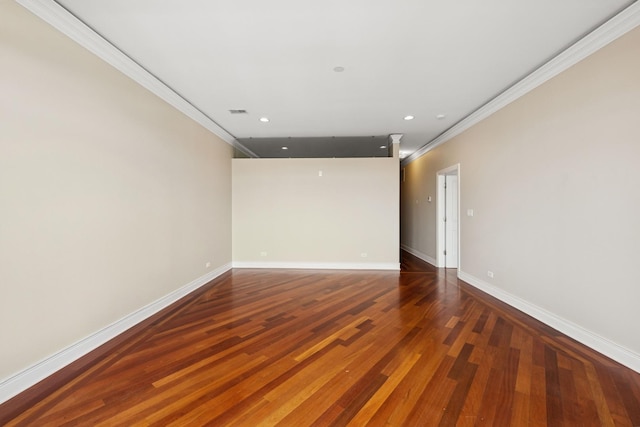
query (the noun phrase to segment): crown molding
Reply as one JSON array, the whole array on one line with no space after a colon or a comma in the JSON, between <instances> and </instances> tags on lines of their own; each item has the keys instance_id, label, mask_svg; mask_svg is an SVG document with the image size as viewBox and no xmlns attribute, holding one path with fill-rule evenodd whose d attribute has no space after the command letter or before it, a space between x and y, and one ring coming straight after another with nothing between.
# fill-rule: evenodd
<instances>
[{"instance_id":1,"label":"crown molding","mask_svg":"<svg viewBox=\"0 0 640 427\"><path fill-rule=\"evenodd\" d=\"M237 141L236 138L188 101L97 33L56 2L52 0L15 0L22 6L124 74L187 116L195 121L227 143L253 157L257 157L257 155Z\"/></svg>"},{"instance_id":2,"label":"crown molding","mask_svg":"<svg viewBox=\"0 0 640 427\"><path fill-rule=\"evenodd\" d=\"M403 167L419 158L431 150L453 138L534 89L597 51L608 44L640 25L640 2L636 1L625 9L534 71L458 122L447 130L404 159L401 163Z\"/></svg>"},{"instance_id":3,"label":"crown molding","mask_svg":"<svg viewBox=\"0 0 640 427\"><path fill-rule=\"evenodd\" d=\"M234 136L229 133L209 117L98 34L53 0L17 0L18 3L61 32L185 114L229 144L253 157L258 156L238 142ZM442 133L406 158L401 163L405 166L435 148L463 132L542 84L636 27L640 24L640 2L637 1L558 55Z\"/></svg>"},{"instance_id":4,"label":"crown molding","mask_svg":"<svg viewBox=\"0 0 640 427\"><path fill-rule=\"evenodd\" d=\"M401 140L404 135L402 134L390 134L389 137L389 141L394 144L400 144Z\"/></svg>"}]
</instances>

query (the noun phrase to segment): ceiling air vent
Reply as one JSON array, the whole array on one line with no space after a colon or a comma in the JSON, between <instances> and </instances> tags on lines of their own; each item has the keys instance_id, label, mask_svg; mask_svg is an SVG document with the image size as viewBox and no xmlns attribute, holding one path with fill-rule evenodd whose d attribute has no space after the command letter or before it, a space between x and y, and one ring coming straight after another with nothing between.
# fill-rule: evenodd
<instances>
[{"instance_id":1,"label":"ceiling air vent","mask_svg":"<svg viewBox=\"0 0 640 427\"><path fill-rule=\"evenodd\" d=\"M247 114L247 110L241 109L231 109L228 111L232 114Z\"/></svg>"}]
</instances>

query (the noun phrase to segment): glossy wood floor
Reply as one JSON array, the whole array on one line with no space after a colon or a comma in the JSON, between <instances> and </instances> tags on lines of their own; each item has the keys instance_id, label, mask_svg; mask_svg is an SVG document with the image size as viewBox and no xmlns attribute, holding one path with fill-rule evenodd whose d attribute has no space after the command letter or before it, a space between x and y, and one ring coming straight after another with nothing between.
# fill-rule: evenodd
<instances>
[{"instance_id":1,"label":"glossy wood floor","mask_svg":"<svg viewBox=\"0 0 640 427\"><path fill-rule=\"evenodd\" d=\"M321 426L430 426L477 425L500 426L640 426L640 376L455 279L455 270L437 270L403 253L403 272L233 270L154 320L141 331L110 345L109 352L81 368L60 374L53 385L33 389L0 406L0 425L104 425Z\"/></svg>"}]
</instances>

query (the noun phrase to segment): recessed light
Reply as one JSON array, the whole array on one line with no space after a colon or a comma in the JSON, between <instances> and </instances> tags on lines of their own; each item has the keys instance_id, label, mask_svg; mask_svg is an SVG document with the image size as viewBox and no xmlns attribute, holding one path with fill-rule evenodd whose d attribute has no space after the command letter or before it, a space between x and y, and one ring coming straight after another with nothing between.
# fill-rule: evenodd
<instances>
[{"instance_id":1,"label":"recessed light","mask_svg":"<svg viewBox=\"0 0 640 427\"><path fill-rule=\"evenodd\" d=\"M384 145L383 145L378 148L383 149L388 148Z\"/></svg>"},{"instance_id":2,"label":"recessed light","mask_svg":"<svg viewBox=\"0 0 640 427\"><path fill-rule=\"evenodd\" d=\"M415 117L412 115L408 115L404 117L404 120L409 121L409 120L413 120Z\"/></svg>"},{"instance_id":3,"label":"recessed light","mask_svg":"<svg viewBox=\"0 0 640 427\"><path fill-rule=\"evenodd\" d=\"M284 146L280 148L283 150L288 150L288 147Z\"/></svg>"},{"instance_id":4,"label":"recessed light","mask_svg":"<svg viewBox=\"0 0 640 427\"><path fill-rule=\"evenodd\" d=\"M333 68L333 71L337 73L344 72L345 70L345 68L341 66L337 66Z\"/></svg>"},{"instance_id":5,"label":"recessed light","mask_svg":"<svg viewBox=\"0 0 640 427\"><path fill-rule=\"evenodd\" d=\"M438 114L437 116L436 114L436 118L439 120L441 120L445 118L447 116L443 114Z\"/></svg>"},{"instance_id":6,"label":"recessed light","mask_svg":"<svg viewBox=\"0 0 640 427\"><path fill-rule=\"evenodd\" d=\"M265 117L261 117L259 120L264 123L266 123L270 121L269 118Z\"/></svg>"}]
</instances>

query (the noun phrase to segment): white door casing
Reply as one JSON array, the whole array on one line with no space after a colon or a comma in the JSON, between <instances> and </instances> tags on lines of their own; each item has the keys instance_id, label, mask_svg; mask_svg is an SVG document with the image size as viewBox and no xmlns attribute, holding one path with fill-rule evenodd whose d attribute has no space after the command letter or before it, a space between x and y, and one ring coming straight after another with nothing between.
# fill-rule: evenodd
<instances>
[{"instance_id":1,"label":"white door casing","mask_svg":"<svg viewBox=\"0 0 640 427\"><path fill-rule=\"evenodd\" d=\"M458 179L457 175L445 175L445 268L458 268Z\"/></svg>"},{"instance_id":2,"label":"white door casing","mask_svg":"<svg viewBox=\"0 0 640 427\"><path fill-rule=\"evenodd\" d=\"M436 202L437 224L436 257L437 267L454 268L458 268L460 263L459 239L460 233L459 221L460 179L459 175L460 171L459 163L437 172L437 189Z\"/></svg>"}]
</instances>

